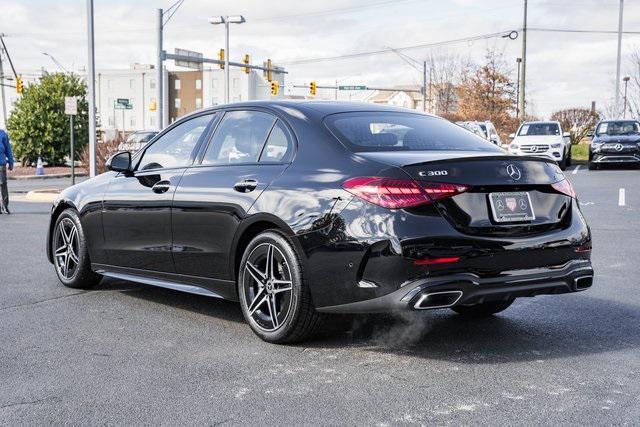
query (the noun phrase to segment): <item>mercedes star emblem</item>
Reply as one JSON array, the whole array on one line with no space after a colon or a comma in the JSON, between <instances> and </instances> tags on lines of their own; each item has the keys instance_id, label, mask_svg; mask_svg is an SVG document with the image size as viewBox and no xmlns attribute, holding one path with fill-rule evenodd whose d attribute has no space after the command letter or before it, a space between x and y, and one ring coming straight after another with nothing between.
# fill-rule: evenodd
<instances>
[{"instance_id":1,"label":"mercedes star emblem","mask_svg":"<svg viewBox=\"0 0 640 427\"><path fill-rule=\"evenodd\" d=\"M519 168L512 164L509 164L506 169L508 175L514 180L520 180L521 176L521 172Z\"/></svg>"}]
</instances>

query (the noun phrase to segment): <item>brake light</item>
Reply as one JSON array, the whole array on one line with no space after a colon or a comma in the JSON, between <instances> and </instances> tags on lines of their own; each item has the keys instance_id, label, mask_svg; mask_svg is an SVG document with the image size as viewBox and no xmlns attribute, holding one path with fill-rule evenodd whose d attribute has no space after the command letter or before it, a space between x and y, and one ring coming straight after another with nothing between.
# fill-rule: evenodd
<instances>
[{"instance_id":1,"label":"brake light","mask_svg":"<svg viewBox=\"0 0 640 427\"><path fill-rule=\"evenodd\" d=\"M414 261L414 265L433 265L451 263L455 263L459 261L461 257L442 257L438 258L428 258L417 260Z\"/></svg>"},{"instance_id":2,"label":"brake light","mask_svg":"<svg viewBox=\"0 0 640 427\"><path fill-rule=\"evenodd\" d=\"M576 194L574 189L572 185L567 179L562 179L564 180L551 184L553 188L557 191L570 197L575 198Z\"/></svg>"},{"instance_id":3,"label":"brake light","mask_svg":"<svg viewBox=\"0 0 640 427\"><path fill-rule=\"evenodd\" d=\"M347 191L371 203L390 209L399 209L413 207L425 204L461 193L467 190L469 186L446 183L440 183L378 177L355 177L344 182L343 188Z\"/></svg>"}]
</instances>

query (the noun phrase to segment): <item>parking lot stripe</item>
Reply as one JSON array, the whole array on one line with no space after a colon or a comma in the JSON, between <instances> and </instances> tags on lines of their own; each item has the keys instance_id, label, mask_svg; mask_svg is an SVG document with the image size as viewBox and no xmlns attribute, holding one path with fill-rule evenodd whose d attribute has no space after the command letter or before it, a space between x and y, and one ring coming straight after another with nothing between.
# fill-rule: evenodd
<instances>
[{"instance_id":1,"label":"parking lot stripe","mask_svg":"<svg viewBox=\"0 0 640 427\"><path fill-rule=\"evenodd\" d=\"M620 188L619 191L619 196L618 205L621 206L625 206L626 202L625 197L625 190L624 188Z\"/></svg>"},{"instance_id":2,"label":"parking lot stripe","mask_svg":"<svg viewBox=\"0 0 640 427\"><path fill-rule=\"evenodd\" d=\"M572 172L572 174L577 174L578 171L580 167L580 165L576 165L576 166Z\"/></svg>"}]
</instances>

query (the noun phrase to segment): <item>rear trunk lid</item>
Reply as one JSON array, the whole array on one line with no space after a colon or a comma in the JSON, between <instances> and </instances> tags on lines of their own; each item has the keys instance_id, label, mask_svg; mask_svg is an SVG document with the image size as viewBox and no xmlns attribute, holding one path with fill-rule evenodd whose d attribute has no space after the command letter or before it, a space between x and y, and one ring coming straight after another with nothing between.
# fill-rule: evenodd
<instances>
[{"instance_id":1,"label":"rear trunk lid","mask_svg":"<svg viewBox=\"0 0 640 427\"><path fill-rule=\"evenodd\" d=\"M551 186L565 178L558 166L551 160L521 156L499 155L488 153L444 151L440 152L382 153L361 153L364 157L401 168L416 181L429 182L443 182L469 186L468 191L434 202L439 212L457 229L463 233L477 235L528 235L568 226L570 215L571 197L557 191ZM530 207L534 218L523 220L511 219L505 222L503 213L518 212L520 208L527 211ZM428 214L428 209L424 207L410 209L413 214Z\"/></svg>"}]
</instances>

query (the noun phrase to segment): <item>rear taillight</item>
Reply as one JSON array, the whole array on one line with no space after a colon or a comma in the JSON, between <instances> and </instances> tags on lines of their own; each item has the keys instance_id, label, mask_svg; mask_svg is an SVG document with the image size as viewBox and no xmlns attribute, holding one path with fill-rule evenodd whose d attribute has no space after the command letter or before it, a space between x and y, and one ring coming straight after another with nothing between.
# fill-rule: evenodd
<instances>
[{"instance_id":1,"label":"rear taillight","mask_svg":"<svg viewBox=\"0 0 640 427\"><path fill-rule=\"evenodd\" d=\"M575 198L576 194L574 189L571 183L566 179L563 180L552 184L552 187L557 191L570 197Z\"/></svg>"},{"instance_id":2,"label":"rear taillight","mask_svg":"<svg viewBox=\"0 0 640 427\"><path fill-rule=\"evenodd\" d=\"M467 190L469 186L446 183L439 183L377 177L356 177L348 180L343 184L343 188L353 194L371 203L390 209L399 209L412 207L425 204L461 193Z\"/></svg>"}]
</instances>

